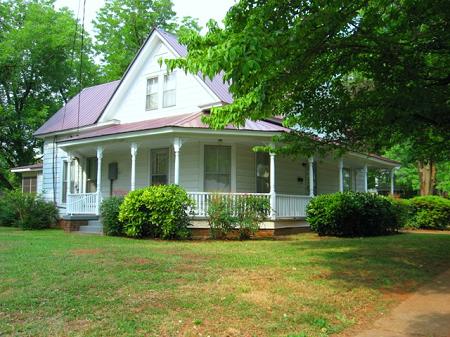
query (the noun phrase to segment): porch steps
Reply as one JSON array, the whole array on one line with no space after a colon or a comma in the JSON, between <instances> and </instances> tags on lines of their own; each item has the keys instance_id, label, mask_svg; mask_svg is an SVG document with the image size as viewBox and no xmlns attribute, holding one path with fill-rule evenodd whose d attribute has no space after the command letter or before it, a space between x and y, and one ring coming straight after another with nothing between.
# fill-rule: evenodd
<instances>
[{"instance_id":1,"label":"porch steps","mask_svg":"<svg viewBox=\"0 0 450 337\"><path fill-rule=\"evenodd\" d=\"M88 223L88 225L82 226L80 226L79 232L85 234L98 234L102 235L103 233L103 228L102 223L98 220L89 220Z\"/></svg>"}]
</instances>

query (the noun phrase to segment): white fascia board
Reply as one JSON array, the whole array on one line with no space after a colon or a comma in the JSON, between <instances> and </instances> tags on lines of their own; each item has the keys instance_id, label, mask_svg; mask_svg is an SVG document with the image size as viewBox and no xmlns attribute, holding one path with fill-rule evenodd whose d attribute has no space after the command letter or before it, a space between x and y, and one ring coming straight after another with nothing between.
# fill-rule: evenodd
<instances>
[{"instance_id":1,"label":"white fascia board","mask_svg":"<svg viewBox=\"0 0 450 337\"><path fill-rule=\"evenodd\" d=\"M155 39L155 34L156 30L154 30L153 34L146 40L145 44L139 52L138 57L134 60L132 62L131 66L125 74L125 76L121 81L104 109L104 110L99 118L100 122L105 120L110 115L111 111L120 99L123 92L125 92L135 78L134 73L136 68L140 68L147 58L148 50L149 46L154 43Z\"/></svg>"},{"instance_id":2,"label":"white fascia board","mask_svg":"<svg viewBox=\"0 0 450 337\"><path fill-rule=\"evenodd\" d=\"M399 168L400 166L399 164L391 162L387 160L383 160L379 158L376 158L368 154L364 154L353 152L348 152L348 155L355 157L359 159L363 159L369 161L382 164L393 168Z\"/></svg>"},{"instance_id":3,"label":"white fascia board","mask_svg":"<svg viewBox=\"0 0 450 337\"><path fill-rule=\"evenodd\" d=\"M170 127L164 127L159 129L147 130L132 132L128 132L121 134L115 134L95 137L84 139L62 141L58 143L61 147L70 147L78 145L107 142L122 139L138 138L142 137L158 135L175 133L180 136L185 135L207 135L228 136L261 137L269 138L281 134L281 132L268 132L260 131L238 130L219 130L186 128Z\"/></svg>"},{"instance_id":4,"label":"white fascia board","mask_svg":"<svg viewBox=\"0 0 450 337\"><path fill-rule=\"evenodd\" d=\"M33 168L35 169L28 168L25 168L21 169L13 169L9 170L13 173L17 173L30 172L38 172L44 170L41 168Z\"/></svg>"},{"instance_id":5,"label":"white fascia board","mask_svg":"<svg viewBox=\"0 0 450 337\"><path fill-rule=\"evenodd\" d=\"M77 131L81 134L84 132L86 132L111 126L121 124L120 120L114 119L107 122L99 123L91 125L78 128L67 129L67 130L53 132L40 135L37 135L36 138L39 138L44 139L50 137L56 136L65 135L73 133Z\"/></svg>"}]
</instances>

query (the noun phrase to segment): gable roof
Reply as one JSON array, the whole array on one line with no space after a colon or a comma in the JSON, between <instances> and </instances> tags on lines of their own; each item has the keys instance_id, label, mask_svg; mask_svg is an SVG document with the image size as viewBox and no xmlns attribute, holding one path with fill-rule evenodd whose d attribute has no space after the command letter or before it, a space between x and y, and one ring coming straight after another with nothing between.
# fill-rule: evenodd
<instances>
[{"instance_id":1,"label":"gable roof","mask_svg":"<svg viewBox=\"0 0 450 337\"><path fill-rule=\"evenodd\" d=\"M95 124L101 114L118 86L120 81L115 81L90 87L85 88L78 94L71 99L36 131L35 131L34 135L40 135L87 126ZM79 115L78 114L78 107L80 104Z\"/></svg>"},{"instance_id":2,"label":"gable roof","mask_svg":"<svg viewBox=\"0 0 450 337\"><path fill-rule=\"evenodd\" d=\"M179 43L176 36L163 30L158 28L154 28L145 41L120 80L110 82L91 87L85 88L58 111L37 130L33 133L36 136L83 127L96 124L128 72L131 67L139 56L143 48L155 31L159 34L180 57L185 57L187 54L187 47ZM211 79L205 77L200 73L197 74L210 90L224 103L228 104L233 102L232 96L229 92L229 85L223 81L223 74L222 72ZM78 112L78 105L80 101L79 115Z\"/></svg>"},{"instance_id":3,"label":"gable roof","mask_svg":"<svg viewBox=\"0 0 450 337\"><path fill-rule=\"evenodd\" d=\"M218 73L212 80L208 77L203 76L203 74L199 72L197 75L201 78L214 94L216 94L222 102L230 104L233 100L231 93L229 91L229 85L224 81L223 77L224 73L222 72ZM156 28L156 30L166 41L180 57L185 57L188 52L186 46L179 43L176 36L161 29Z\"/></svg>"}]
</instances>

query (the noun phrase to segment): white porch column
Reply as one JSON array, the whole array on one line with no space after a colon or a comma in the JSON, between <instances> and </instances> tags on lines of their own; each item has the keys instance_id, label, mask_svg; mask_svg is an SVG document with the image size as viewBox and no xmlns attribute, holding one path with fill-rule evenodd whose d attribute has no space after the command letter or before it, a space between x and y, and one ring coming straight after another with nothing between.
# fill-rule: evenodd
<instances>
[{"instance_id":1,"label":"white porch column","mask_svg":"<svg viewBox=\"0 0 450 337\"><path fill-rule=\"evenodd\" d=\"M368 192L368 167L366 163L363 168L363 177L364 181L363 185L364 184L363 188L364 190L362 191L367 192Z\"/></svg>"},{"instance_id":2,"label":"white porch column","mask_svg":"<svg viewBox=\"0 0 450 337\"><path fill-rule=\"evenodd\" d=\"M309 166L309 195L310 197L314 197L314 187L315 189L314 182L314 171L313 173L314 165L314 157L312 156L308 158Z\"/></svg>"},{"instance_id":3,"label":"white porch column","mask_svg":"<svg viewBox=\"0 0 450 337\"><path fill-rule=\"evenodd\" d=\"M136 158L137 154L138 146L136 143L132 143L131 146L131 185L130 190L133 191L135 190L136 164Z\"/></svg>"},{"instance_id":4,"label":"white porch column","mask_svg":"<svg viewBox=\"0 0 450 337\"><path fill-rule=\"evenodd\" d=\"M393 195L394 195L395 189L395 168L393 168L392 170L391 168L390 175L390 194Z\"/></svg>"},{"instance_id":5,"label":"white porch column","mask_svg":"<svg viewBox=\"0 0 450 337\"><path fill-rule=\"evenodd\" d=\"M72 181L71 172L72 161L73 159L71 152L67 153L67 176L66 195L66 202L68 202L68 198L70 193L71 193L71 179Z\"/></svg>"},{"instance_id":6,"label":"white porch column","mask_svg":"<svg viewBox=\"0 0 450 337\"><path fill-rule=\"evenodd\" d=\"M180 167L179 155L180 149L182 144L180 139L178 138L174 138L173 146L174 150L175 159L174 166L174 184L179 185L179 165Z\"/></svg>"},{"instance_id":7,"label":"white porch column","mask_svg":"<svg viewBox=\"0 0 450 337\"><path fill-rule=\"evenodd\" d=\"M339 160L339 192L343 192L344 190L343 172L344 164L342 156Z\"/></svg>"},{"instance_id":8,"label":"white porch column","mask_svg":"<svg viewBox=\"0 0 450 337\"><path fill-rule=\"evenodd\" d=\"M274 220L276 216L276 199L275 178L275 153L272 152L268 155L270 155L270 205L271 211L270 218Z\"/></svg>"},{"instance_id":9,"label":"white porch column","mask_svg":"<svg viewBox=\"0 0 450 337\"><path fill-rule=\"evenodd\" d=\"M103 151L103 147L99 146L97 148L97 183L96 204L97 210L96 212L98 216L100 213L101 193L101 188L102 184L101 179L102 165Z\"/></svg>"}]
</instances>

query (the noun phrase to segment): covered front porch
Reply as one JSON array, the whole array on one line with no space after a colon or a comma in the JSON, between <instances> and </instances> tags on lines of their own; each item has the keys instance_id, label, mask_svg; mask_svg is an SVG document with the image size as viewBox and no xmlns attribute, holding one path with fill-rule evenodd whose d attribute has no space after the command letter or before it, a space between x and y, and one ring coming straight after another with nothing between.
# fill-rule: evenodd
<instances>
[{"instance_id":1,"label":"covered front porch","mask_svg":"<svg viewBox=\"0 0 450 337\"><path fill-rule=\"evenodd\" d=\"M256 153L252 150L254 146L267 145L272 141L269 137L239 136L225 136L218 137L210 134L196 135L181 134L179 135L149 136L137 138L103 141L93 140L82 142L68 142L60 145L67 154L62 186L66 195L66 215L99 215L101 200L113 195L124 195L133 190L154 184L177 184L183 187L195 204L193 211L194 219L206 219L209 205L213 197L219 195L236 198L242 195L253 195L270 200L271 208L270 220L305 219L307 204L315 195L347 190L368 191L368 168L383 168L393 170L394 166L372 157L355 154L348 154L339 158L292 158L271 153ZM393 179L390 192L394 190Z\"/></svg>"}]
</instances>

